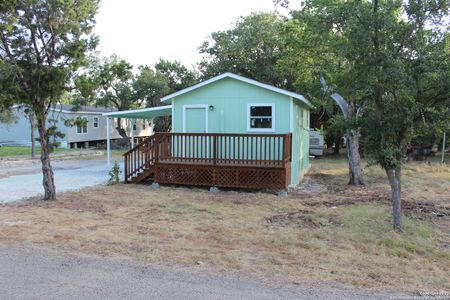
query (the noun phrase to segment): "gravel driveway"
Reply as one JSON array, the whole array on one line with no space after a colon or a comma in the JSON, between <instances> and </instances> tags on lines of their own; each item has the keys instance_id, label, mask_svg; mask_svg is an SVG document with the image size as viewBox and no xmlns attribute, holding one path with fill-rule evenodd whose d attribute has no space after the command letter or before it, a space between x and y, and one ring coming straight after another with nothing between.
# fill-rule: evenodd
<instances>
[{"instance_id":1,"label":"gravel driveway","mask_svg":"<svg viewBox=\"0 0 450 300\"><path fill-rule=\"evenodd\" d=\"M54 168L55 181L57 192L75 190L90 186L101 184L107 181L109 168L104 159L99 160L66 160L56 161L52 163ZM40 164L35 164L32 166L9 167L7 166L1 171L6 172L0 179L0 203L5 203L17 201L23 198L27 198L41 194L43 194L42 179L42 174L40 170Z\"/></svg>"},{"instance_id":2,"label":"gravel driveway","mask_svg":"<svg viewBox=\"0 0 450 300\"><path fill-rule=\"evenodd\" d=\"M389 294L375 294L365 291L310 288L296 285L269 285L246 278L236 277L226 277L219 274L211 275L202 275L197 272L150 266L127 260L95 257L78 256L73 254L58 254L46 250L6 245L0 245L0 294L2 299L389 299Z\"/></svg>"}]
</instances>

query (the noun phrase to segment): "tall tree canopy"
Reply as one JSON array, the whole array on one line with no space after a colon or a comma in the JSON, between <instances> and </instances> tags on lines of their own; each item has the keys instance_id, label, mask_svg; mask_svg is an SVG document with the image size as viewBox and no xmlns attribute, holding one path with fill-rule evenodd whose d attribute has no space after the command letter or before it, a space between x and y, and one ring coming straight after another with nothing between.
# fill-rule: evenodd
<instances>
[{"instance_id":1,"label":"tall tree canopy","mask_svg":"<svg viewBox=\"0 0 450 300\"><path fill-rule=\"evenodd\" d=\"M75 78L75 88L73 92L74 104L79 105L91 105L109 107L113 107L120 111L143 107L152 107L161 105L160 98L168 94L197 83L198 73L189 69L177 61L172 61L161 59L153 66L143 65L138 67L138 71L135 73L131 64L115 55L103 59L99 59L95 57L91 57L89 66L81 71ZM156 123L157 130L164 131L168 129L166 125L171 123L166 119L162 122L158 119ZM121 120L119 118L116 129L122 137L127 137L126 131L122 126Z\"/></svg>"},{"instance_id":2,"label":"tall tree canopy","mask_svg":"<svg viewBox=\"0 0 450 300\"><path fill-rule=\"evenodd\" d=\"M448 16L448 1L433 1L411 0L405 3L374 0L368 4L369 19L367 24L362 32L371 38L365 44L365 57L362 56L363 48L358 48L361 54L360 62L366 66L372 102L365 119L366 123L365 138L368 145L367 150L373 160L385 169L391 186L394 216L394 227L400 230L402 226L401 211L401 176L402 162L406 148L415 131L421 131L424 125L438 128L449 109L447 105L450 94L450 84L448 80L450 58L446 49L445 29L440 26L442 18ZM406 14L408 20L403 20Z\"/></svg>"},{"instance_id":3,"label":"tall tree canopy","mask_svg":"<svg viewBox=\"0 0 450 300\"><path fill-rule=\"evenodd\" d=\"M172 61L161 59L155 65L155 69L157 73L159 73L166 78L169 88L171 93L185 88L195 84L198 80L199 74L194 70L189 70L186 66L182 65L180 61Z\"/></svg>"},{"instance_id":4,"label":"tall tree canopy","mask_svg":"<svg viewBox=\"0 0 450 300\"><path fill-rule=\"evenodd\" d=\"M12 105L5 100L28 105L35 115L41 146L41 157L43 176L43 184L45 192L44 199L56 199L56 192L50 159L49 138L46 126L47 117L50 109L58 100L65 90L73 72L84 63L85 53L95 47L98 40L90 34L94 24L94 19L98 6L98 0L69 0L65 1L47 0L8 0L0 2L0 87L7 87L2 92L2 106Z\"/></svg>"},{"instance_id":5,"label":"tall tree canopy","mask_svg":"<svg viewBox=\"0 0 450 300\"><path fill-rule=\"evenodd\" d=\"M200 53L204 55L204 58L200 64L200 69L204 79L226 72L231 72L260 81L282 87L289 88L291 83L289 79L279 73L276 66L278 61L282 56L284 43L282 34L284 23L283 17L276 13L254 13L248 16L240 18L231 29L224 31L213 32L208 40L204 42L199 49Z\"/></svg>"}]
</instances>

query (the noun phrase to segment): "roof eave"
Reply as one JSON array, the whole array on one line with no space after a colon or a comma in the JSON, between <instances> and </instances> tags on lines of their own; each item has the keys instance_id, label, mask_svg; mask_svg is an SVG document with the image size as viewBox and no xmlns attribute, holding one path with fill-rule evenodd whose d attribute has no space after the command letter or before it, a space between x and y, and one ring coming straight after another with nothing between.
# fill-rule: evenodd
<instances>
[{"instance_id":1,"label":"roof eave","mask_svg":"<svg viewBox=\"0 0 450 300\"><path fill-rule=\"evenodd\" d=\"M238 75L228 72L209 79L205 81L199 83L161 98L161 102L169 101L176 97L194 90L209 84L227 77L235 79L244 82L282 94L286 95L299 100L306 104L307 106L312 107L312 105L303 95L288 91L251 79Z\"/></svg>"}]
</instances>

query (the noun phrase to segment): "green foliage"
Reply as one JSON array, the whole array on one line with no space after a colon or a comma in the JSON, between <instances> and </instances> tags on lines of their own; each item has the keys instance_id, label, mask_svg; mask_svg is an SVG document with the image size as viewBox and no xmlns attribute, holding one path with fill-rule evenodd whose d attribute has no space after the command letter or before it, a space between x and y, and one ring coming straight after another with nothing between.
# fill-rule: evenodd
<instances>
[{"instance_id":1,"label":"green foliage","mask_svg":"<svg viewBox=\"0 0 450 300\"><path fill-rule=\"evenodd\" d=\"M75 88L73 95L75 107L82 105L92 105L108 107L114 107L119 110L126 110L145 106L152 107L161 105L160 98L170 93L187 87L196 83L198 76L196 72L187 68L177 61L170 61L161 59L154 67L144 65L139 67L137 75L132 72L133 66L124 60L113 54L111 57L101 60L94 57L90 57L90 65L81 72L74 80ZM157 131L166 131L171 120L167 118L158 118L156 122ZM121 136L127 136L125 131L120 125L116 128Z\"/></svg>"},{"instance_id":2,"label":"green foliage","mask_svg":"<svg viewBox=\"0 0 450 300\"><path fill-rule=\"evenodd\" d=\"M183 65L178 61L171 61L160 59L158 63L155 64L155 68L156 72L162 75L166 79L170 92L175 92L185 88L193 85L198 82L198 75L196 71L190 70Z\"/></svg>"},{"instance_id":3,"label":"green foliage","mask_svg":"<svg viewBox=\"0 0 450 300\"><path fill-rule=\"evenodd\" d=\"M442 2L431 3L418 0L405 3L402 7L401 2L394 6L384 2L380 2L380 8L373 7L371 16L372 21L364 31L379 36L364 48L355 49L368 57L358 61L368 70L368 77L373 78L373 82L368 86L372 96L371 108L366 112L363 135L367 145L366 150L372 159L386 169L394 169L400 166L408 143L415 137L423 136L427 132L441 132L444 127L448 126L448 99L450 95L449 73L450 69L450 55L445 51L446 35L441 32L442 28L433 26L427 27L441 18L448 13L448 3ZM403 20L404 13L408 16L408 21Z\"/></svg>"},{"instance_id":4,"label":"green foliage","mask_svg":"<svg viewBox=\"0 0 450 300\"><path fill-rule=\"evenodd\" d=\"M64 120L64 125L68 127L78 126L83 127L87 126L88 122L88 119L80 117L75 117L77 118L65 119Z\"/></svg>"},{"instance_id":5,"label":"green foliage","mask_svg":"<svg viewBox=\"0 0 450 300\"><path fill-rule=\"evenodd\" d=\"M59 139L63 139L66 135L60 131L59 130L57 125L58 121L57 119L48 119L49 124L51 124L46 130L47 146L48 150L50 153L54 152L56 148L57 148L62 144L57 140ZM36 141L40 142L41 140L40 138L36 138Z\"/></svg>"},{"instance_id":6,"label":"green foliage","mask_svg":"<svg viewBox=\"0 0 450 300\"><path fill-rule=\"evenodd\" d=\"M93 80L98 83L99 87L98 92L98 96L95 105L107 107L114 107L120 110L126 110L137 107L136 101L133 97L132 85L133 75L132 70L133 66L124 60L115 55L103 60L102 64L100 64ZM94 84L91 81L90 84Z\"/></svg>"},{"instance_id":7,"label":"green foliage","mask_svg":"<svg viewBox=\"0 0 450 300\"><path fill-rule=\"evenodd\" d=\"M135 97L143 104L144 104L148 107L160 106L160 98L167 94L171 92L169 85L168 79L164 75L159 72L148 66L139 66L139 73L135 77L133 83L133 88L135 93Z\"/></svg>"},{"instance_id":8,"label":"green foliage","mask_svg":"<svg viewBox=\"0 0 450 300\"><path fill-rule=\"evenodd\" d=\"M0 107L10 107L14 102L28 105L34 113L41 124L44 124L50 107L58 101L64 94L67 85L73 72L85 62L85 53L95 47L98 39L90 35L94 22L94 18L98 5L98 0L62 1L20 1L10 0L0 6L0 32L1 36L0 59Z\"/></svg>"},{"instance_id":9,"label":"green foliage","mask_svg":"<svg viewBox=\"0 0 450 300\"><path fill-rule=\"evenodd\" d=\"M18 119L16 115L12 109L4 108L6 109L1 110L0 108L0 123L9 124L15 123L19 120Z\"/></svg>"},{"instance_id":10,"label":"green foliage","mask_svg":"<svg viewBox=\"0 0 450 300\"><path fill-rule=\"evenodd\" d=\"M208 40L203 43L199 50L204 57L200 65L200 69L204 79L226 72L231 72L260 81L286 88L290 87L291 79L279 73L276 66L278 60L282 57L284 44L282 32L283 32L284 20L279 14L273 13L252 13L250 16L240 18L232 28L226 31L213 32Z\"/></svg>"},{"instance_id":11,"label":"green foliage","mask_svg":"<svg viewBox=\"0 0 450 300\"><path fill-rule=\"evenodd\" d=\"M160 105L160 98L167 94L184 88L197 83L197 73L188 69L177 61L170 61L161 59L154 67L144 65L138 67L138 74L133 74L131 64L113 54L111 57L101 60L91 57L89 66L75 78L74 104L83 105L92 105L110 107L114 107L120 110L126 110L143 106L151 107Z\"/></svg>"},{"instance_id":12,"label":"green foliage","mask_svg":"<svg viewBox=\"0 0 450 300\"><path fill-rule=\"evenodd\" d=\"M120 182L119 175L121 173L119 164L115 160L114 164L108 174L110 177L107 182L107 185L114 185L119 183Z\"/></svg>"}]
</instances>

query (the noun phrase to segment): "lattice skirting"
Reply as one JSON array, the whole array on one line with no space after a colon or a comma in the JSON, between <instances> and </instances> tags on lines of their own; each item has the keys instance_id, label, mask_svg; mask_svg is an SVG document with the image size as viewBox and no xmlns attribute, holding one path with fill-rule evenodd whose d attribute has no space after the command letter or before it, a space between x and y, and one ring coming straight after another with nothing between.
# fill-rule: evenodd
<instances>
[{"instance_id":1,"label":"lattice skirting","mask_svg":"<svg viewBox=\"0 0 450 300\"><path fill-rule=\"evenodd\" d=\"M155 170L155 181L159 183L207 186L227 187L234 188L247 188L264 189L268 188L279 189L286 189L290 181L290 168L289 163L286 168L262 168L240 167L221 167L208 166L173 164L157 164Z\"/></svg>"}]
</instances>

